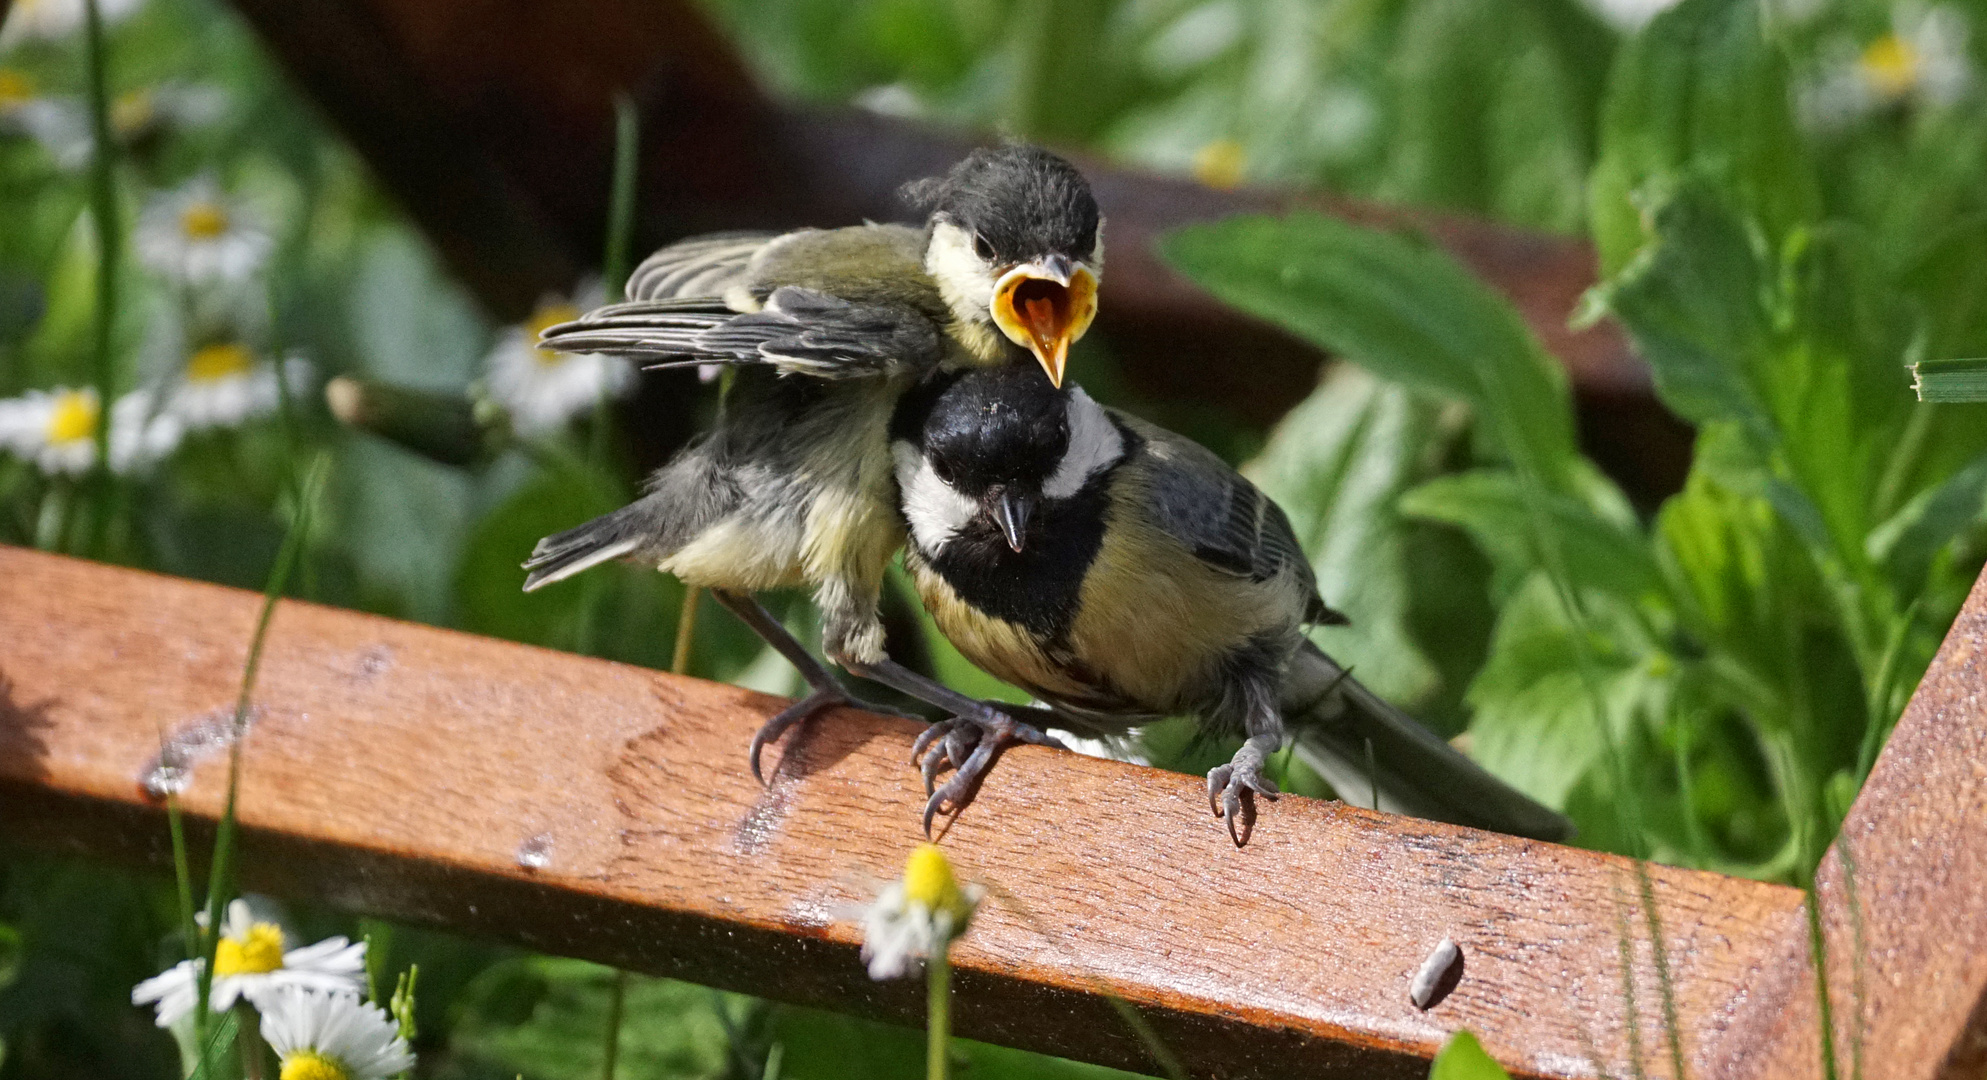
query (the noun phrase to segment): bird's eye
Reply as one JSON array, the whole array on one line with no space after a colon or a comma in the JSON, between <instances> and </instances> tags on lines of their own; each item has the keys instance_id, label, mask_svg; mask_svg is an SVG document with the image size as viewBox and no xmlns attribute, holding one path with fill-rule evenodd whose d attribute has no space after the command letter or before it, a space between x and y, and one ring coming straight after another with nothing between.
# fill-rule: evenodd
<instances>
[{"instance_id":1,"label":"bird's eye","mask_svg":"<svg viewBox=\"0 0 1987 1080\"><path fill-rule=\"evenodd\" d=\"M990 262L994 259L995 253L994 248L984 235L980 233L974 233L974 245L977 255L982 259Z\"/></svg>"},{"instance_id":2,"label":"bird's eye","mask_svg":"<svg viewBox=\"0 0 1987 1080\"><path fill-rule=\"evenodd\" d=\"M952 484L954 480L953 470L943 459L934 459L932 463L933 472L940 481L948 485Z\"/></svg>"}]
</instances>

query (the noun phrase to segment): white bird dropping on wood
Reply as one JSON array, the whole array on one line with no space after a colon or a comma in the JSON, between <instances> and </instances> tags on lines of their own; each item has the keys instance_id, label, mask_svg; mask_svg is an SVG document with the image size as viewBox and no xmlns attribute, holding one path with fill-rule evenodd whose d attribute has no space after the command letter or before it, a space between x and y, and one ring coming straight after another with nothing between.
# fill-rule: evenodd
<instances>
[{"instance_id":1,"label":"white bird dropping on wood","mask_svg":"<svg viewBox=\"0 0 1987 1080\"><path fill-rule=\"evenodd\" d=\"M1461 954L1459 947L1446 936L1424 961L1411 980L1409 991L1410 1002L1419 1010L1426 1011L1446 996L1457 980L1450 975L1459 973Z\"/></svg>"}]
</instances>

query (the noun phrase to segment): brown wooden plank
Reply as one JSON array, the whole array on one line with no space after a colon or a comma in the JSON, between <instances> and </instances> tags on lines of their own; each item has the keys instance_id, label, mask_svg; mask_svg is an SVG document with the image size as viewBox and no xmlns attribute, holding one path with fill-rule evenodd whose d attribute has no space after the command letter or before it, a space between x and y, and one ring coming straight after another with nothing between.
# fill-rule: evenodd
<instances>
[{"instance_id":1,"label":"brown wooden plank","mask_svg":"<svg viewBox=\"0 0 1987 1080\"><path fill-rule=\"evenodd\" d=\"M1987 575L1982 575L1874 768L1818 874L1817 886L1826 939L1838 1076L1880 1080L1976 1080L1987 1073ZM1816 988L1804 917L1742 1011L1720 1059L1722 1076L1803 1078L1822 1075Z\"/></svg>"},{"instance_id":2,"label":"brown wooden plank","mask_svg":"<svg viewBox=\"0 0 1987 1080\"><path fill-rule=\"evenodd\" d=\"M497 0L233 0L273 50L438 244L454 271L502 317L519 317L544 290L567 287L579 267L597 264L606 215L614 95L626 91L641 106L643 135L637 239L641 250L699 231L899 220L908 214L894 194L903 182L941 171L971 147L973 139L875 115L797 106L766 99L697 6L687 0L569 0L553 5ZM1216 406L1255 424L1272 422L1313 387L1321 356L1313 347L1218 304L1163 266L1150 246L1154 235L1181 223L1302 205L1357 219L1422 227L1515 301L1533 330L1569 367L1581 397L1589 449L1646 503L1679 488L1688 461L1689 431L1653 402L1646 370L1611 323L1575 333L1566 322L1595 272L1593 251L1583 242L1440 215L1284 191L1223 191L1084 158L1107 218L1110 259L1099 324L1133 388L1154 399Z\"/></svg>"},{"instance_id":3,"label":"brown wooden plank","mask_svg":"<svg viewBox=\"0 0 1987 1080\"><path fill-rule=\"evenodd\" d=\"M906 758L914 724L846 711L820 721L762 790L742 766L747 739L778 701L734 687L288 601L274 618L257 701L267 710L247 741L241 808L244 881L271 891L778 998L917 1023L922 1012L916 983L872 984L856 961L857 930L847 916L920 838L921 787ZM965 876L1000 887L958 953L960 1033L1128 1068L1152 1067L1097 994L1103 986L1137 1004L1198 1075L1232 1077L1419 1077L1445 1033L1466 1025L1522 1076L1631 1074L1620 942L1630 940L1640 1048L1649 1076L1666 1076L1656 978L1629 863L1613 857L1290 797L1265 808L1250 847L1237 852L1206 808L1201 779L1033 748L1012 752L944 842ZM162 735L230 704L259 598L248 593L0 547L0 836L42 848L165 862L163 815L137 784ZM1652 871L1692 1075L1699 1075L1798 905L1793 889L1659 867ZM1425 1015L1407 1003L1409 977L1445 935L1462 944L1465 972L1454 993ZM226 764L219 755L199 768L187 804L198 814L217 813Z\"/></svg>"}]
</instances>

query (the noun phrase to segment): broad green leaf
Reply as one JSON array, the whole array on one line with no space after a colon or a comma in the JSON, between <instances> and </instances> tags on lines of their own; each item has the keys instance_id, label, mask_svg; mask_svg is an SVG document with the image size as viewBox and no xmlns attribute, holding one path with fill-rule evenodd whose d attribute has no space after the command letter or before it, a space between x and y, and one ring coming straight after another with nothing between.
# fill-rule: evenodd
<instances>
[{"instance_id":1,"label":"broad green leaf","mask_svg":"<svg viewBox=\"0 0 1987 1080\"><path fill-rule=\"evenodd\" d=\"M1331 371L1319 388L1282 419L1262 453L1243 471L1284 509L1318 576L1320 590L1329 604L1352 618L1349 632L1329 632L1325 644L1336 658L1359 671L1361 680L1389 699L1416 702L1432 690L1438 674L1410 633L1409 617L1414 598L1395 500L1420 477L1429 444L1438 435L1436 408L1400 387L1382 383L1361 369L1342 364Z\"/></svg>"},{"instance_id":2,"label":"broad green leaf","mask_svg":"<svg viewBox=\"0 0 1987 1080\"><path fill-rule=\"evenodd\" d=\"M1500 583L1499 593L1508 597L1533 572L1562 565L1571 582L1581 590L1599 589L1631 601L1660 592L1662 583L1645 537L1603 519L1571 496L1540 492L1536 508L1528 500L1516 475L1508 470L1479 470L1437 478L1406 493L1400 501L1400 512L1464 528L1492 560Z\"/></svg>"},{"instance_id":3,"label":"broad green leaf","mask_svg":"<svg viewBox=\"0 0 1987 1080\"><path fill-rule=\"evenodd\" d=\"M1471 404L1505 453L1554 488L1564 488L1576 454L1571 404L1564 371L1539 346L1513 308L1443 251L1426 242L1307 212L1283 218L1248 216L1178 229L1161 239L1163 257L1226 302L1278 324L1382 376Z\"/></svg>"},{"instance_id":4,"label":"broad green leaf","mask_svg":"<svg viewBox=\"0 0 1987 1080\"><path fill-rule=\"evenodd\" d=\"M1939 485L1921 492L1888 520L1869 534L1867 553L1873 561L1887 566L1895 583L1909 596L1922 586L1934 555L1968 525L1980 519L1987 502L1987 456L1983 456Z\"/></svg>"},{"instance_id":5,"label":"broad green leaf","mask_svg":"<svg viewBox=\"0 0 1987 1080\"><path fill-rule=\"evenodd\" d=\"M1600 158L1590 184L1591 224L1606 275L1623 268L1644 242L1637 196L1692 175L1714 179L1777 239L1821 213L1815 173L1793 119L1784 59L1764 34L1765 14L1761 0L1687 0L1657 17L1620 50L1610 79L1601 123Z\"/></svg>"},{"instance_id":6,"label":"broad green leaf","mask_svg":"<svg viewBox=\"0 0 1987 1080\"><path fill-rule=\"evenodd\" d=\"M1482 1047L1480 1043L1470 1031L1464 1029L1456 1032L1445 1042L1432 1064L1428 1080L1509 1080L1509 1075Z\"/></svg>"},{"instance_id":7,"label":"broad green leaf","mask_svg":"<svg viewBox=\"0 0 1987 1080\"><path fill-rule=\"evenodd\" d=\"M1738 219L1700 187L1670 196L1651 211L1652 236L1631 262L1589 297L1622 320L1650 367L1657 391L1666 406L1694 425L1723 420L1738 423L1758 446L1770 447L1776 442L1770 410L1754 380L1755 369L1776 343L1763 304L1762 256Z\"/></svg>"},{"instance_id":8,"label":"broad green leaf","mask_svg":"<svg viewBox=\"0 0 1987 1080\"><path fill-rule=\"evenodd\" d=\"M1583 645L1596 683L1591 691L1581 669L1582 647L1548 576L1536 572L1502 609L1488 661L1468 690L1467 700L1475 710L1469 727L1471 755L1495 775L1548 806L1563 808L1568 793L1588 772L1604 764L1606 739L1595 714L1595 690L1619 741L1637 714L1658 709L1667 684L1628 648L1644 649L1630 613L1591 594L1583 597L1594 635Z\"/></svg>"}]
</instances>

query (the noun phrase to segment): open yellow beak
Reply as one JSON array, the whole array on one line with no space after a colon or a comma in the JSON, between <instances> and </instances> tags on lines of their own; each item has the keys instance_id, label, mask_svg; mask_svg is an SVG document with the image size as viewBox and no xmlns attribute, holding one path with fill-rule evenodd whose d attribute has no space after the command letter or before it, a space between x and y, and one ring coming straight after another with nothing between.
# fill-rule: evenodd
<instances>
[{"instance_id":1,"label":"open yellow beak","mask_svg":"<svg viewBox=\"0 0 1987 1080\"><path fill-rule=\"evenodd\" d=\"M1090 268L1057 255L1015 266L1000 277L996 283L992 307L994 322L1009 339L1031 351L1057 388L1062 384L1069 346L1084 335L1096 314L1098 278Z\"/></svg>"}]
</instances>

